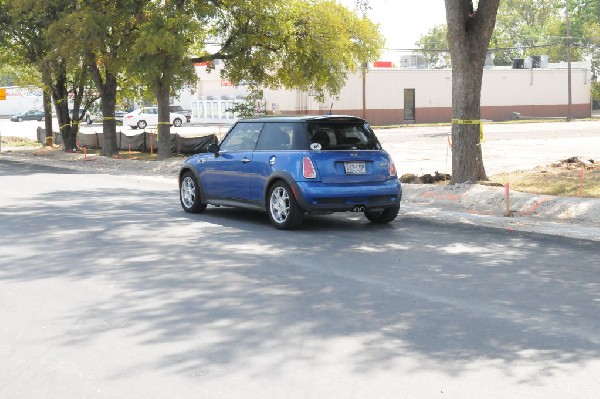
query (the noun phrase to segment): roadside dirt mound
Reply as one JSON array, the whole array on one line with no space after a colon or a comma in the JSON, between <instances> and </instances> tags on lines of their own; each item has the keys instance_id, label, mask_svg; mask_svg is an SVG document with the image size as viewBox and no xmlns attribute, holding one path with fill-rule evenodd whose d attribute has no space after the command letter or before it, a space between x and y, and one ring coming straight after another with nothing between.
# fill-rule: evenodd
<instances>
[{"instance_id":1,"label":"roadside dirt mound","mask_svg":"<svg viewBox=\"0 0 600 399\"><path fill-rule=\"evenodd\" d=\"M403 183L412 184L433 184L443 182L448 182L452 179L450 174L442 173L435 171L433 175L429 174L425 174L420 176L408 173L401 176L399 180Z\"/></svg>"},{"instance_id":2,"label":"roadside dirt mound","mask_svg":"<svg viewBox=\"0 0 600 399\"><path fill-rule=\"evenodd\" d=\"M582 167L588 170L593 170L600 169L600 164L595 162L593 159L582 159L582 157L575 156L553 163L544 167L538 167L541 168L554 168L562 170L573 170L582 168Z\"/></svg>"}]
</instances>

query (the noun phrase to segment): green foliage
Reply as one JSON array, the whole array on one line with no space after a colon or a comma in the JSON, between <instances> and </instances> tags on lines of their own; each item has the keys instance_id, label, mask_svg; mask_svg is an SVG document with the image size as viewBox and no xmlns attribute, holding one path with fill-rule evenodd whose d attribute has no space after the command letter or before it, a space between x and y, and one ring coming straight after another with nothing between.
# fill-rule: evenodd
<instances>
[{"instance_id":1,"label":"green foliage","mask_svg":"<svg viewBox=\"0 0 600 399\"><path fill-rule=\"evenodd\" d=\"M592 97L596 102L600 101L600 39L600 0L572 0L570 4L572 12L572 24L571 28L572 36L575 36L575 44L579 42L582 46L582 51L587 58L591 59L592 79ZM579 41L576 36L580 37Z\"/></svg>"},{"instance_id":2,"label":"green foliage","mask_svg":"<svg viewBox=\"0 0 600 399\"><path fill-rule=\"evenodd\" d=\"M343 86L348 72L355 71L361 62L373 60L378 56L384 40L379 33L376 25L333 1L275 0L267 2L256 0L250 1L230 0L219 2L218 10L201 9L211 15L202 26L206 31L200 35L220 45L215 52L200 52L198 59L207 61L220 59L225 61L224 76L236 84L245 81L250 81L267 88L292 88L315 92L320 99L327 93L337 94Z\"/></svg>"},{"instance_id":3,"label":"green foliage","mask_svg":"<svg viewBox=\"0 0 600 399\"><path fill-rule=\"evenodd\" d=\"M193 65L190 61L189 51L195 39L195 33L202 29L188 9L172 2L154 2L150 1L144 10L144 17L137 26L136 39L132 44L128 54L130 62L127 64L126 71L131 82L138 82L137 89L137 97L148 98L150 93L156 95L157 83L167 77L172 90L171 95L185 83L195 82L197 78Z\"/></svg>"},{"instance_id":4,"label":"green foliage","mask_svg":"<svg viewBox=\"0 0 600 399\"><path fill-rule=\"evenodd\" d=\"M266 111L266 103L263 97L264 96L263 91L255 87L249 88L249 93L244 100L235 103L235 105L226 111L235 113L241 117L247 117L265 115Z\"/></svg>"},{"instance_id":5,"label":"green foliage","mask_svg":"<svg viewBox=\"0 0 600 399\"><path fill-rule=\"evenodd\" d=\"M16 65L16 62L13 66L14 60L8 59L8 62L4 61L0 58L0 86L31 86L40 87L42 86L41 77L39 71L34 68L29 64Z\"/></svg>"},{"instance_id":6,"label":"green foliage","mask_svg":"<svg viewBox=\"0 0 600 399\"><path fill-rule=\"evenodd\" d=\"M205 61L224 60L223 76L235 83L250 82L264 88L290 88L314 92L321 99L327 94L335 95L342 89L348 73L356 71L360 64L378 58L384 42L376 24L331 0L222 0L217 2L198 0L62 0L49 1L29 0L2 0L0 4L0 26L12 28L0 39L3 48L9 43L14 60L20 60L20 65L34 65L38 71L51 71L55 80L60 76L72 82L72 87L91 87L84 66L89 66L97 84L112 75L119 78L121 95L134 93L144 99L166 84L171 88L171 94L185 83L193 83L196 78L190 57ZM357 0L356 6L363 14L368 8L368 1Z\"/></svg>"},{"instance_id":7,"label":"green foliage","mask_svg":"<svg viewBox=\"0 0 600 399\"><path fill-rule=\"evenodd\" d=\"M450 66L450 56L448 51L447 34L447 29L445 24L440 25L436 25L429 30L428 34L423 36L416 42L416 46L421 49L427 50L422 53L429 65L433 68L445 68Z\"/></svg>"},{"instance_id":8,"label":"green foliage","mask_svg":"<svg viewBox=\"0 0 600 399\"><path fill-rule=\"evenodd\" d=\"M505 0L500 3L500 7L497 14L495 28L490 41L489 48L494 50L494 59L495 65L511 65L514 58L521 58L532 55L548 54L550 60L559 61L566 59L565 44L564 3L553 0ZM438 25L433 28L416 43L417 47L424 50L439 49L448 49L445 25ZM426 58L433 66L442 67L448 66L448 58L445 52L424 52ZM581 59L582 53L575 50L573 54L573 59Z\"/></svg>"}]
</instances>

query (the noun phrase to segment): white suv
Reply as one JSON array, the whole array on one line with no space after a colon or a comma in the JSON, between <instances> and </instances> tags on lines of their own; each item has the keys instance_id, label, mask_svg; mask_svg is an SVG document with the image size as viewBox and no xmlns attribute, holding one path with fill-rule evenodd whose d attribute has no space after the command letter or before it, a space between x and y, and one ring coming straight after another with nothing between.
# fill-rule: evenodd
<instances>
[{"instance_id":1,"label":"white suv","mask_svg":"<svg viewBox=\"0 0 600 399\"><path fill-rule=\"evenodd\" d=\"M133 130L138 128L143 129L150 125L154 126L158 125L158 107L144 107L142 108L126 114L123 117L123 125L130 126ZM186 121L185 115L171 112L169 118L170 123L174 126L179 127Z\"/></svg>"}]
</instances>

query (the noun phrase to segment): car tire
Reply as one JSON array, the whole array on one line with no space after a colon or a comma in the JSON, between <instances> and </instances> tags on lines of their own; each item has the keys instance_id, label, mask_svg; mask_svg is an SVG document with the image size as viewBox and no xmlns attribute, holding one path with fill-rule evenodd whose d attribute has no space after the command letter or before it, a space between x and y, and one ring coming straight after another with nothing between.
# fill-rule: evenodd
<instances>
[{"instance_id":1,"label":"car tire","mask_svg":"<svg viewBox=\"0 0 600 399\"><path fill-rule=\"evenodd\" d=\"M173 125L176 127L181 127L182 125L182 120L179 118L175 118L173 121Z\"/></svg>"},{"instance_id":2,"label":"car tire","mask_svg":"<svg viewBox=\"0 0 600 399\"><path fill-rule=\"evenodd\" d=\"M18 122L22 122L23 120L23 118L22 117L18 117L17 120Z\"/></svg>"},{"instance_id":3,"label":"car tire","mask_svg":"<svg viewBox=\"0 0 600 399\"><path fill-rule=\"evenodd\" d=\"M372 211L366 210L364 213L367 219L371 222L377 224L386 224L391 222L396 219L400 209L400 205L379 210Z\"/></svg>"},{"instance_id":4,"label":"car tire","mask_svg":"<svg viewBox=\"0 0 600 399\"><path fill-rule=\"evenodd\" d=\"M182 176L180 180L180 202L184 211L190 213L201 213L206 209L207 205L201 201L201 199L199 183L195 175L191 172L187 170Z\"/></svg>"},{"instance_id":5,"label":"car tire","mask_svg":"<svg viewBox=\"0 0 600 399\"><path fill-rule=\"evenodd\" d=\"M270 221L277 229L284 230L291 230L301 226L304 212L297 202L289 185L283 181L278 181L270 188L267 200L267 213Z\"/></svg>"},{"instance_id":6,"label":"car tire","mask_svg":"<svg viewBox=\"0 0 600 399\"><path fill-rule=\"evenodd\" d=\"M137 127L141 129L145 129L147 125L147 122L145 120L141 120L137 122Z\"/></svg>"}]
</instances>

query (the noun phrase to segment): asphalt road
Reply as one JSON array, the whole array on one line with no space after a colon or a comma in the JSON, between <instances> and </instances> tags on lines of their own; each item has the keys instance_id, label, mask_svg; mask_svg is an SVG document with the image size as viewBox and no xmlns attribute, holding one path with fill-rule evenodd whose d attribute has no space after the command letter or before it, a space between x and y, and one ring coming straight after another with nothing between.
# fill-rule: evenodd
<instances>
[{"instance_id":1,"label":"asphalt road","mask_svg":"<svg viewBox=\"0 0 600 399\"><path fill-rule=\"evenodd\" d=\"M376 226L353 214L307 218L304 230L283 233L272 228L263 214L222 208L209 208L204 215L190 215L181 211L174 179L74 173L68 170L19 164L0 158L0 398L519 398L597 398L600 391L600 253L596 243L464 225L438 224L403 217L388 226Z\"/></svg>"}]
</instances>

